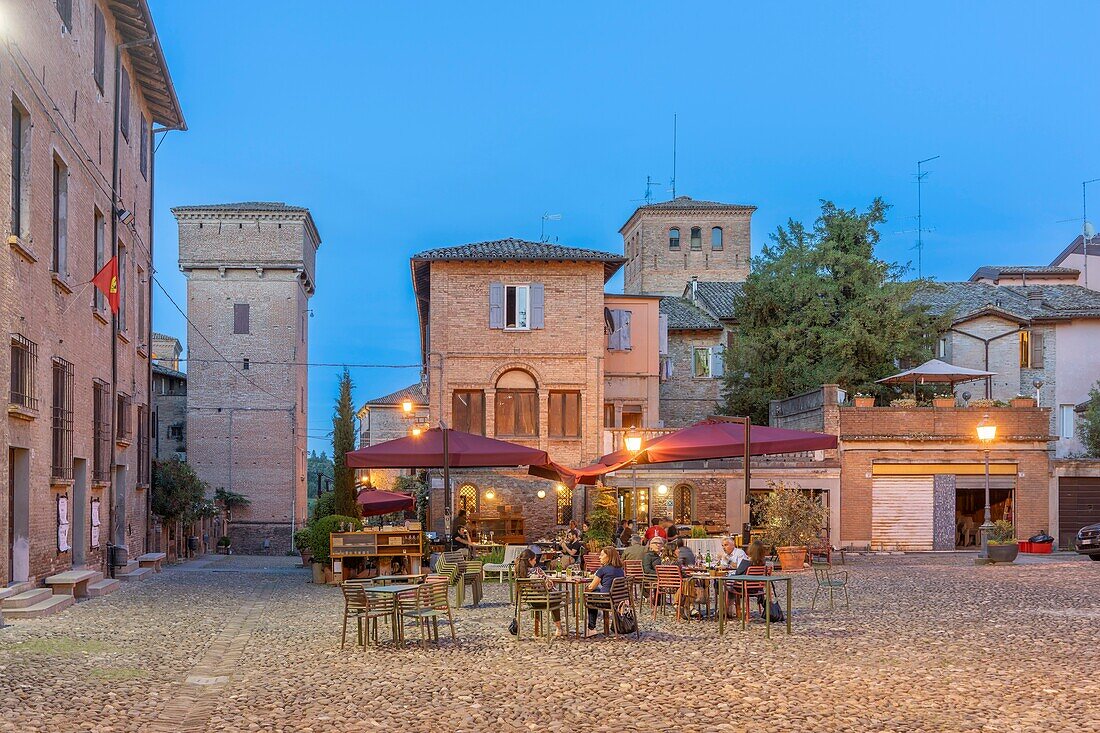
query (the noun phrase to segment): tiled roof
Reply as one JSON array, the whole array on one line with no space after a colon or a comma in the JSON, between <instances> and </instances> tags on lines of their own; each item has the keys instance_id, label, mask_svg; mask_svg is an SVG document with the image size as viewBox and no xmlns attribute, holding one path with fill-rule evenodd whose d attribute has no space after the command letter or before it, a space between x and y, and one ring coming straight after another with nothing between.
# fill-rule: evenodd
<instances>
[{"instance_id":1,"label":"tiled roof","mask_svg":"<svg viewBox=\"0 0 1100 733\"><path fill-rule=\"evenodd\" d=\"M169 335L154 331L152 334L152 338L157 339L169 340L180 341L177 337Z\"/></svg>"},{"instance_id":2,"label":"tiled roof","mask_svg":"<svg viewBox=\"0 0 1100 733\"><path fill-rule=\"evenodd\" d=\"M426 387L422 382L418 382L386 395L366 401L363 406L394 406L399 405L405 400L410 400L417 404L425 404L427 397L427 392Z\"/></svg>"},{"instance_id":3,"label":"tiled roof","mask_svg":"<svg viewBox=\"0 0 1100 733\"><path fill-rule=\"evenodd\" d=\"M1055 266L992 266L988 265L980 267L969 279L975 281L980 278L996 279L1001 276L1033 275L1038 277L1047 276L1080 276L1080 271L1075 268Z\"/></svg>"},{"instance_id":4,"label":"tiled roof","mask_svg":"<svg viewBox=\"0 0 1100 733\"><path fill-rule=\"evenodd\" d=\"M756 210L756 206L701 200L696 200L688 196L679 196L671 200L640 206L639 210L653 211L672 210L724 209Z\"/></svg>"},{"instance_id":5,"label":"tiled roof","mask_svg":"<svg viewBox=\"0 0 1100 733\"><path fill-rule=\"evenodd\" d=\"M689 299L672 296L666 296L661 298L659 305L659 312L668 317L669 330L721 330L722 326L718 321L699 308L693 305Z\"/></svg>"},{"instance_id":6,"label":"tiled roof","mask_svg":"<svg viewBox=\"0 0 1100 733\"><path fill-rule=\"evenodd\" d=\"M141 88L143 96L149 106L153 121L167 127L183 130L187 128L152 17L147 0L109 0L107 5L113 17L121 42L128 44L127 52L135 80Z\"/></svg>"},{"instance_id":7,"label":"tiled roof","mask_svg":"<svg viewBox=\"0 0 1100 733\"><path fill-rule=\"evenodd\" d=\"M152 365L152 372L173 377L186 380L187 378L187 374L164 366L157 361L154 361Z\"/></svg>"},{"instance_id":8,"label":"tiled roof","mask_svg":"<svg viewBox=\"0 0 1100 733\"><path fill-rule=\"evenodd\" d=\"M935 314L953 312L957 323L984 311L994 310L1021 321L1042 320L1066 320L1077 317L1100 317L1100 293L1077 285L1057 284L1018 286L995 285L973 282L951 282L947 283L933 283L922 287L914 296L913 302L927 306Z\"/></svg>"},{"instance_id":9,"label":"tiled roof","mask_svg":"<svg viewBox=\"0 0 1100 733\"><path fill-rule=\"evenodd\" d=\"M726 320L736 319L735 307L744 290L744 283L723 281L707 282L699 281L695 283L697 304L715 318ZM690 297L692 286L690 281L685 288L684 297Z\"/></svg>"},{"instance_id":10,"label":"tiled roof","mask_svg":"<svg viewBox=\"0 0 1100 733\"><path fill-rule=\"evenodd\" d=\"M571 247L545 242L535 242L512 238L488 241L426 250L413 255L411 260L441 260L445 261L464 260L487 260L564 261L596 261L622 264L626 259L619 254L575 247Z\"/></svg>"},{"instance_id":11,"label":"tiled roof","mask_svg":"<svg viewBox=\"0 0 1100 733\"><path fill-rule=\"evenodd\" d=\"M265 202L250 201L246 202L182 206L171 208L172 212L199 211L249 211L272 212L294 212L309 213L308 208L291 205L281 202Z\"/></svg>"}]
</instances>

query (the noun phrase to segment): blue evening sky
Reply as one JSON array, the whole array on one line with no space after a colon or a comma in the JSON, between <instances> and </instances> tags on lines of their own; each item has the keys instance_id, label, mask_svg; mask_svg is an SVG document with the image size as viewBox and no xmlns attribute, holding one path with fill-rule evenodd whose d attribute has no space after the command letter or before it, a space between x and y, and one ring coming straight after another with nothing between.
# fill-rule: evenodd
<instances>
[{"instance_id":1,"label":"blue evening sky","mask_svg":"<svg viewBox=\"0 0 1100 733\"><path fill-rule=\"evenodd\" d=\"M1085 2L799 3L564 2L518 3L292 2L288 0L150 0L190 131L169 133L157 156L157 275L181 305L185 302L172 205L275 199L311 208L322 237L310 332L310 362L415 364L420 356L408 256L421 249L510 236L538 239L543 212L562 214L546 231L562 243L621 252L618 229L643 197L647 174L662 181L654 196L665 199L671 171L673 113L679 116L677 192L699 198L754 204L753 252L789 217L811 222L823 197L846 207L864 207L877 195L893 205L880 255L915 265L916 209L915 162L939 154L924 185L925 273L942 280L966 279L980 264L1047 264L1080 230L1082 180L1100 177L1100 98L1091 48L1100 25L1100 5ZM310 448L327 448L338 369L310 369ZM416 369L354 369L356 404L416 381ZM185 337L184 320L158 290L154 318L157 330ZM1100 220L1100 182L1090 190Z\"/></svg>"}]
</instances>

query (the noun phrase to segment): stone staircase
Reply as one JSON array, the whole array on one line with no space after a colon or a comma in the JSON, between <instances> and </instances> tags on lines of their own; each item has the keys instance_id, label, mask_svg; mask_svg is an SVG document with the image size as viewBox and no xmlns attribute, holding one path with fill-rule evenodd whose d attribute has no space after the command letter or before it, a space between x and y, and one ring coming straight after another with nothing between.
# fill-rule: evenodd
<instances>
[{"instance_id":1,"label":"stone staircase","mask_svg":"<svg viewBox=\"0 0 1100 733\"><path fill-rule=\"evenodd\" d=\"M124 567L118 568L115 574L117 580L129 582L146 580L156 573L152 567L141 567L138 562L132 561Z\"/></svg>"},{"instance_id":2,"label":"stone staircase","mask_svg":"<svg viewBox=\"0 0 1100 733\"><path fill-rule=\"evenodd\" d=\"M68 592L48 587L39 587L33 582L25 582L0 589L0 612L6 621L39 618L55 614L74 604L77 599ZM87 597L101 597L117 590L122 586L118 579L103 578L102 572L94 571L93 577L87 583Z\"/></svg>"}]
</instances>

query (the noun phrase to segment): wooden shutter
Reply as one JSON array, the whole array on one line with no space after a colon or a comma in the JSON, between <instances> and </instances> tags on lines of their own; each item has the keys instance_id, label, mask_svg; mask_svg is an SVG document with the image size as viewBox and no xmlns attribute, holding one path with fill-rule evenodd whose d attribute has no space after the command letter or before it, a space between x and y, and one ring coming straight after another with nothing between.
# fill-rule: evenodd
<instances>
[{"instance_id":1,"label":"wooden shutter","mask_svg":"<svg viewBox=\"0 0 1100 733\"><path fill-rule=\"evenodd\" d=\"M621 333L620 328L622 311L617 309L610 310L611 331L608 337L608 350L621 350Z\"/></svg>"},{"instance_id":2,"label":"wooden shutter","mask_svg":"<svg viewBox=\"0 0 1100 733\"><path fill-rule=\"evenodd\" d=\"M559 392L553 392L549 394L548 403L548 410L549 416L548 435L555 437L561 437L565 435L564 426L564 405L566 394Z\"/></svg>"},{"instance_id":3,"label":"wooden shutter","mask_svg":"<svg viewBox=\"0 0 1100 733\"><path fill-rule=\"evenodd\" d=\"M929 551L933 549L933 476L875 476L872 485L872 549Z\"/></svg>"},{"instance_id":4,"label":"wooden shutter","mask_svg":"<svg viewBox=\"0 0 1100 733\"><path fill-rule=\"evenodd\" d=\"M530 329L544 329L544 285L541 283L531 283L529 292L530 296Z\"/></svg>"},{"instance_id":5,"label":"wooden shutter","mask_svg":"<svg viewBox=\"0 0 1100 733\"><path fill-rule=\"evenodd\" d=\"M120 131L124 138L129 141L130 94L130 81L128 72L124 66L120 71L121 80L120 83Z\"/></svg>"},{"instance_id":6,"label":"wooden shutter","mask_svg":"<svg viewBox=\"0 0 1100 733\"><path fill-rule=\"evenodd\" d=\"M93 75L95 82L102 93L104 87L105 57L106 36L105 19L97 3L94 7L94 52Z\"/></svg>"},{"instance_id":7,"label":"wooden shutter","mask_svg":"<svg viewBox=\"0 0 1100 733\"><path fill-rule=\"evenodd\" d=\"M508 390L498 390L496 394L495 413L495 433L499 436L510 436L515 434L515 392Z\"/></svg>"},{"instance_id":8,"label":"wooden shutter","mask_svg":"<svg viewBox=\"0 0 1100 733\"><path fill-rule=\"evenodd\" d=\"M502 282L491 282L489 286L489 327L492 329L504 329L504 287Z\"/></svg>"},{"instance_id":9,"label":"wooden shutter","mask_svg":"<svg viewBox=\"0 0 1100 733\"><path fill-rule=\"evenodd\" d=\"M724 376L724 354L723 347L719 345L710 347L711 367L711 377L718 378Z\"/></svg>"},{"instance_id":10,"label":"wooden shutter","mask_svg":"<svg viewBox=\"0 0 1100 733\"><path fill-rule=\"evenodd\" d=\"M249 334L249 304L234 304L234 334Z\"/></svg>"},{"instance_id":11,"label":"wooden shutter","mask_svg":"<svg viewBox=\"0 0 1100 733\"><path fill-rule=\"evenodd\" d=\"M534 436L538 434L538 406L537 393L533 391L525 391L517 393L516 400L517 411L516 416L516 434L524 436Z\"/></svg>"},{"instance_id":12,"label":"wooden shutter","mask_svg":"<svg viewBox=\"0 0 1100 733\"><path fill-rule=\"evenodd\" d=\"M1030 348L1029 367L1035 369L1042 369L1044 361L1044 343L1043 334L1035 331L1031 331L1030 336Z\"/></svg>"},{"instance_id":13,"label":"wooden shutter","mask_svg":"<svg viewBox=\"0 0 1100 733\"><path fill-rule=\"evenodd\" d=\"M624 350L630 350L632 347L631 332L631 319L632 313L628 310L622 310L620 318L620 348Z\"/></svg>"},{"instance_id":14,"label":"wooden shutter","mask_svg":"<svg viewBox=\"0 0 1100 733\"><path fill-rule=\"evenodd\" d=\"M659 314L659 354L664 355L668 355L668 318L667 314Z\"/></svg>"},{"instance_id":15,"label":"wooden shutter","mask_svg":"<svg viewBox=\"0 0 1100 733\"><path fill-rule=\"evenodd\" d=\"M580 403L581 397L579 392L572 392L563 394L564 400L563 409L564 415L564 435L567 437L580 437L581 433L580 422Z\"/></svg>"}]
</instances>

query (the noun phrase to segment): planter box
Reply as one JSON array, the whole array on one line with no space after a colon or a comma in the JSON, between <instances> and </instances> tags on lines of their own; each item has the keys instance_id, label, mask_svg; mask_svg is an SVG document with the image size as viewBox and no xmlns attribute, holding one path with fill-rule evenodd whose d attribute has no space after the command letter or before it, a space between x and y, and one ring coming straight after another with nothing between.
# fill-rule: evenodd
<instances>
[{"instance_id":1,"label":"planter box","mask_svg":"<svg viewBox=\"0 0 1100 733\"><path fill-rule=\"evenodd\" d=\"M1037 542L1021 541L1018 543L1020 552L1030 554L1052 554L1053 542Z\"/></svg>"},{"instance_id":2,"label":"planter box","mask_svg":"<svg viewBox=\"0 0 1100 733\"><path fill-rule=\"evenodd\" d=\"M875 397L854 397L854 406L858 408L869 408L875 406Z\"/></svg>"},{"instance_id":3,"label":"planter box","mask_svg":"<svg viewBox=\"0 0 1100 733\"><path fill-rule=\"evenodd\" d=\"M1013 398L1010 402L1010 406L1014 408L1033 408L1036 406L1036 402L1034 398L1026 397L1028 398Z\"/></svg>"},{"instance_id":4,"label":"planter box","mask_svg":"<svg viewBox=\"0 0 1100 733\"><path fill-rule=\"evenodd\" d=\"M1019 548L1017 544L996 544L990 543L988 547L989 549L989 559L994 562L1001 563L1011 563L1015 561L1019 552Z\"/></svg>"},{"instance_id":5,"label":"planter box","mask_svg":"<svg viewBox=\"0 0 1100 733\"><path fill-rule=\"evenodd\" d=\"M932 403L935 408L954 408L956 405L956 400L953 398L933 398Z\"/></svg>"}]
</instances>

